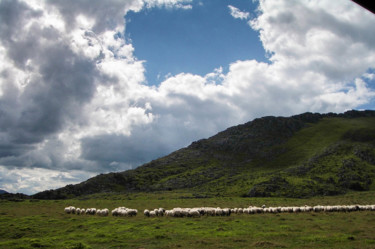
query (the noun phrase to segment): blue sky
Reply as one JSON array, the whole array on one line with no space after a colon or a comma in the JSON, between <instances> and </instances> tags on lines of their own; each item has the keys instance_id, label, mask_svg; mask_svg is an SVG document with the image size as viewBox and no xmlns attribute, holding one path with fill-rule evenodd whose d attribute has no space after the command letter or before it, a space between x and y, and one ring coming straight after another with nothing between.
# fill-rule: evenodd
<instances>
[{"instance_id":1,"label":"blue sky","mask_svg":"<svg viewBox=\"0 0 375 249\"><path fill-rule=\"evenodd\" d=\"M369 68L366 73L363 79L367 84L370 89L375 90L375 77L369 76L375 74L375 68ZM375 99L373 98L372 98L366 103L362 105L358 106L358 109L371 110L375 110Z\"/></svg>"},{"instance_id":2,"label":"blue sky","mask_svg":"<svg viewBox=\"0 0 375 249\"><path fill-rule=\"evenodd\" d=\"M263 116L288 116L305 112L338 113L353 109L375 109L375 35L372 31L375 24L375 15L348 0L108 0L1 0L0 8L0 189L30 194L40 191L80 182L98 174L131 169L186 146L196 140L209 137L231 126L241 124Z\"/></svg>"},{"instance_id":3,"label":"blue sky","mask_svg":"<svg viewBox=\"0 0 375 249\"><path fill-rule=\"evenodd\" d=\"M145 60L146 74L149 85L157 84L164 80L167 74L173 75L185 72L202 75L212 72L216 68L223 67L224 71L228 70L229 64L238 60L243 60L251 58L261 61L266 61L265 52L259 39L259 33L251 29L246 21L231 17L228 5L233 5L244 12L249 12L251 17L255 17L257 4L247 0L225 0L221 1L209 0L210 1L193 2L191 10L160 8L145 9L139 12L130 12L126 17L127 22L126 35L135 48L135 56L141 60Z\"/></svg>"}]
</instances>

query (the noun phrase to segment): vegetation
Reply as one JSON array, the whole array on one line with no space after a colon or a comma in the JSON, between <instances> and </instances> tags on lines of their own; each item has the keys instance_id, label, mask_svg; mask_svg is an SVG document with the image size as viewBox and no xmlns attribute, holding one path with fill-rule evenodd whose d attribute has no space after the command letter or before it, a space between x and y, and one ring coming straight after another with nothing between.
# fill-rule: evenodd
<instances>
[{"instance_id":1,"label":"vegetation","mask_svg":"<svg viewBox=\"0 0 375 249\"><path fill-rule=\"evenodd\" d=\"M351 190L360 191L375 190L375 111L350 111L343 114L317 114L307 113L286 118L282 117L264 117L242 125L232 127L208 139L202 139L165 157L152 161L136 169L118 173L102 174L76 185L69 185L61 189L46 191L36 194L34 198L45 199L61 199L96 193L126 193L183 190L202 197L226 196L275 197L284 197L305 198L313 196L319 196L343 194Z\"/></svg>"},{"instance_id":2,"label":"vegetation","mask_svg":"<svg viewBox=\"0 0 375 249\"><path fill-rule=\"evenodd\" d=\"M355 203L364 204L375 203L375 191L357 192L351 192L344 195L329 197L316 197L305 199L281 198L251 198L231 197L195 198L191 193L174 191L167 192L126 194L99 194L67 200L27 200L16 202L0 200L0 248L318 248L373 248L375 244L375 236L373 228L375 217L371 211L344 213L285 213L277 214L233 215L226 217L175 218L166 217L147 218L142 215L143 209L162 207L166 208L181 207L215 206L226 207L246 207L250 205L284 206L291 205L318 205L351 204ZM117 217L81 216L64 214L64 207L71 205L78 207L114 208L121 206L136 208L141 212L135 217Z\"/></svg>"},{"instance_id":3,"label":"vegetation","mask_svg":"<svg viewBox=\"0 0 375 249\"><path fill-rule=\"evenodd\" d=\"M369 211L346 213L282 213L278 214L234 215L226 217L174 218L167 217L147 218L142 215L143 209L185 207L247 207L251 205L283 206L320 205L375 204L375 112L369 111L360 112L353 111L343 114L318 114L306 113L288 118L266 117L228 129L208 139L200 140L165 157L155 160L136 169L118 173L102 174L76 185L69 185L61 189L45 191L30 197L20 194L0 194L0 248L318 248L375 248L375 237L373 226L375 219L374 213ZM68 215L63 213L64 207L71 205L84 208L115 208L121 206L139 209L138 216L129 218Z\"/></svg>"}]
</instances>

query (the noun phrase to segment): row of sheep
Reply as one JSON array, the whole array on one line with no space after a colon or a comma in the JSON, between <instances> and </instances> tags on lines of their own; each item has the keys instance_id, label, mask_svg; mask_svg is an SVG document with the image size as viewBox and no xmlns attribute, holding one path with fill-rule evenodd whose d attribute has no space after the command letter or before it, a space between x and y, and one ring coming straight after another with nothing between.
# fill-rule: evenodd
<instances>
[{"instance_id":1,"label":"row of sheep","mask_svg":"<svg viewBox=\"0 0 375 249\"><path fill-rule=\"evenodd\" d=\"M364 211L375 211L375 205L347 205L325 206L318 205L316 206L301 206L279 207L266 207L264 204L262 207L250 206L247 208L224 208L216 207L218 208L210 207L188 208L174 208L170 210L166 210L162 208L150 210L144 210L144 215L147 217L158 217L162 216L175 217L198 217L206 215L207 216L229 216L232 214L249 214L272 213L288 213L311 212L341 212Z\"/></svg>"},{"instance_id":2,"label":"row of sheep","mask_svg":"<svg viewBox=\"0 0 375 249\"><path fill-rule=\"evenodd\" d=\"M111 211L112 216L129 217L136 216L138 212L138 210L136 209L132 209L124 207L118 207Z\"/></svg>"},{"instance_id":3,"label":"row of sheep","mask_svg":"<svg viewBox=\"0 0 375 249\"><path fill-rule=\"evenodd\" d=\"M109 209L105 208L104 209L88 208L87 209L81 208L77 208L73 206L69 206L64 209L64 210L66 214L70 214L85 215L83 214L89 215L108 216L109 214ZM124 207L118 207L111 211L112 216L128 217L135 216L137 215L138 211L135 209L131 209Z\"/></svg>"},{"instance_id":4,"label":"row of sheep","mask_svg":"<svg viewBox=\"0 0 375 249\"><path fill-rule=\"evenodd\" d=\"M170 210L166 210L163 208L153 209L151 210L145 209L143 214L147 217L159 217L163 216L174 217L189 217L212 216L229 216L232 214L249 214L272 213L288 213L311 212L341 212L364 211L375 211L375 205L347 205L325 206L320 205L314 206L306 206L272 207L266 207L264 204L262 207L250 206L247 208L223 208L217 207L181 208L174 208ZM64 209L65 213L81 215L85 214L88 215L109 216L109 211L107 208L103 209L89 208L85 209L83 208L77 208L70 206ZM112 216L127 217L132 217L138 215L138 210L124 207L118 207L111 211Z\"/></svg>"},{"instance_id":5,"label":"row of sheep","mask_svg":"<svg viewBox=\"0 0 375 249\"><path fill-rule=\"evenodd\" d=\"M70 207L66 207L64 210L66 214L70 214L85 215L83 214L90 215L107 216L108 216L109 212L109 211L106 207L105 209L87 208L88 209L81 208L77 208L73 206L68 206Z\"/></svg>"}]
</instances>

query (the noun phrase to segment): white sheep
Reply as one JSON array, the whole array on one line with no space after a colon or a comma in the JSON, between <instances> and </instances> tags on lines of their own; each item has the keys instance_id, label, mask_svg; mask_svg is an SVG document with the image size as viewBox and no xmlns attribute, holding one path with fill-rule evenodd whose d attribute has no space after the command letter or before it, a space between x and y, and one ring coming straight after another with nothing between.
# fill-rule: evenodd
<instances>
[{"instance_id":1,"label":"white sheep","mask_svg":"<svg viewBox=\"0 0 375 249\"><path fill-rule=\"evenodd\" d=\"M138 210L136 209L132 209L124 207L118 207L111 211L112 215L113 216L117 216L124 217L128 216L129 217L136 216L138 212ZM147 214L146 209L144 212L145 216Z\"/></svg>"},{"instance_id":2,"label":"white sheep","mask_svg":"<svg viewBox=\"0 0 375 249\"><path fill-rule=\"evenodd\" d=\"M86 209L86 214L93 215L95 215L97 211L97 209L95 208L90 208Z\"/></svg>"},{"instance_id":3,"label":"white sheep","mask_svg":"<svg viewBox=\"0 0 375 249\"><path fill-rule=\"evenodd\" d=\"M67 207L64 209L65 213L70 214L74 214L75 212L75 207L74 206L70 206L68 207Z\"/></svg>"},{"instance_id":4,"label":"white sheep","mask_svg":"<svg viewBox=\"0 0 375 249\"><path fill-rule=\"evenodd\" d=\"M165 216L169 217L173 217L174 215L174 211L172 210L166 210L165 212Z\"/></svg>"},{"instance_id":5,"label":"white sheep","mask_svg":"<svg viewBox=\"0 0 375 249\"><path fill-rule=\"evenodd\" d=\"M200 213L199 212L197 209L193 208L194 209L190 209L188 212L188 216L191 217L200 217Z\"/></svg>"},{"instance_id":6,"label":"white sheep","mask_svg":"<svg viewBox=\"0 0 375 249\"><path fill-rule=\"evenodd\" d=\"M293 207L293 213L296 213L301 211L300 208L301 207Z\"/></svg>"},{"instance_id":7,"label":"white sheep","mask_svg":"<svg viewBox=\"0 0 375 249\"><path fill-rule=\"evenodd\" d=\"M150 211L147 209L145 209L144 212L144 216L149 217L150 217Z\"/></svg>"},{"instance_id":8,"label":"white sheep","mask_svg":"<svg viewBox=\"0 0 375 249\"><path fill-rule=\"evenodd\" d=\"M159 209L155 209L152 211L154 211L156 216L159 216Z\"/></svg>"},{"instance_id":9,"label":"white sheep","mask_svg":"<svg viewBox=\"0 0 375 249\"><path fill-rule=\"evenodd\" d=\"M164 216L165 210L164 208L159 208L158 211L159 216Z\"/></svg>"},{"instance_id":10,"label":"white sheep","mask_svg":"<svg viewBox=\"0 0 375 249\"><path fill-rule=\"evenodd\" d=\"M182 215L182 209L180 208L175 208L173 209L174 213L174 217L181 217Z\"/></svg>"},{"instance_id":11,"label":"white sheep","mask_svg":"<svg viewBox=\"0 0 375 249\"><path fill-rule=\"evenodd\" d=\"M96 213L98 216L108 216L109 212L110 211L106 208L104 209L98 209Z\"/></svg>"},{"instance_id":12,"label":"white sheep","mask_svg":"<svg viewBox=\"0 0 375 249\"><path fill-rule=\"evenodd\" d=\"M312 207L307 205L302 206L270 207L266 207L264 204L262 207L250 206L247 208L222 208L218 207L216 208L210 207L188 208L174 208L171 210L165 210L162 208L155 209L151 211L147 209L143 210L146 217L155 217L159 216L176 217L199 217L204 215L211 216L228 216L234 213L239 214L243 213L248 214L273 213L273 214L290 212L288 213L309 212L347 212L363 210L364 211L375 211L375 205L343 205L327 206L317 205ZM123 209L128 213L125 215L129 216L129 209Z\"/></svg>"},{"instance_id":13,"label":"white sheep","mask_svg":"<svg viewBox=\"0 0 375 249\"><path fill-rule=\"evenodd\" d=\"M217 216L221 216L223 212L221 208L217 207L215 210L215 215Z\"/></svg>"}]
</instances>

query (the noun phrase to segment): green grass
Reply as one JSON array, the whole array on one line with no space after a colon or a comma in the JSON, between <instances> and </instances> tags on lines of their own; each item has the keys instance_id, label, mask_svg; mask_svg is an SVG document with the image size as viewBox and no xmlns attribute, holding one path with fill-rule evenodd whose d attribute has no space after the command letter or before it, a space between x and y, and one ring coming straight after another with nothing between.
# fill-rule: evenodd
<instances>
[{"instance_id":1,"label":"green grass","mask_svg":"<svg viewBox=\"0 0 375 249\"><path fill-rule=\"evenodd\" d=\"M73 199L44 201L28 200L18 202L0 200L0 248L216 248L375 248L375 212L235 215L227 217L175 218L147 218L142 215L143 209L185 207L246 207L250 205L262 206L321 205L375 204L375 118L337 118L324 118L301 129L282 143L270 143L270 136L256 138L255 142L246 143L247 135L241 133L241 128L234 129L239 141L233 138L233 143L242 144L242 150L219 150L206 141L206 149L201 151L192 147L183 149L131 171L98 176L87 185L82 185L79 190L126 192L122 194L108 194L102 193L77 197ZM86 208L92 207L113 209L122 206L139 209L139 216L130 218L67 215L62 210L70 205ZM260 192L273 198L243 198L256 185ZM260 150L254 156L248 156L245 147L253 145ZM75 196L74 187L69 186L61 196ZM220 143L223 134L215 138ZM257 142L268 146L257 146Z\"/></svg>"},{"instance_id":2,"label":"green grass","mask_svg":"<svg viewBox=\"0 0 375 249\"><path fill-rule=\"evenodd\" d=\"M375 203L375 192L351 192L345 195L332 197L317 197L306 199L276 198L249 198L229 197L207 198L200 199L192 198L192 194L187 192L169 192L128 194L124 195L113 194L109 195L99 194L69 200L49 201L32 201L28 200L20 202L0 201L0 248L318 248L375 248L375 235L374 231L375 213L371 212L336 213L263 214L251 215L234 215L227 217L175 218L166 217L147 218L142 215L143 210L160 207L168 209L175 207L197 207L201 206L240 207L246 207L250 205L265 205L272 206L303 205L364 204ZM120 206L125 206L139 209L139 215L131 218L66 215L63 211L64 207L70 205L78 207L114 208Z\"/></svg>"},{"instance_id":3,"label":"green grass","mask_svg":"<svg viewBox=\"0 0 375 249\"><path fill-rule=\"evenodd\" d=\"M311 124L295 133L287 142L281 145L277 145L269 150L280 150L284 152L269 160L259 158L252 161L246 166L248 169L245 173L237 176L237 182L227 185L225 189L228 194L233 195L246 195L249 190L254 186L258 186L258 192L268 196L274 196L305 197L316 195L330 195L344 193L349 189L365 190L374 189L375 175L375 165L365 161L356 154L357 150L368 151L374 159L375 151L374 141L375 133L374 125L375 123L375 118L359 118L355 119L339 118L325 118L318 122ZM276 177L281 177L287 180L289 184L285 192L279 182L273 183L272 179ZM355 164L351 169L343 169L343 160L352 160ZM280 191L268 191L264 189L268 186L271 190L273 186ZM247 189L245 184L239 184L237 183L247 181Z\"/></svg>"},{"instance_id":4,"label":"green grass","mask_svg":"<svg viewBox=\"0 0 375 249\"><path fill-rule=\"evenodd\" d=\"M375 118L359 118L355 119L339 118L324 118L319 122L302 129L294 134L294 135L286 144L282 145L287 150L274 160L270 161L267 166L271 168L275 168L275 166L284 167L288 167L300 164L318 154L322 153L325 149L341 140L346 133L352 130L371 129L373 128L375 122Z\"/></svg>"}]
</instances>

